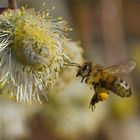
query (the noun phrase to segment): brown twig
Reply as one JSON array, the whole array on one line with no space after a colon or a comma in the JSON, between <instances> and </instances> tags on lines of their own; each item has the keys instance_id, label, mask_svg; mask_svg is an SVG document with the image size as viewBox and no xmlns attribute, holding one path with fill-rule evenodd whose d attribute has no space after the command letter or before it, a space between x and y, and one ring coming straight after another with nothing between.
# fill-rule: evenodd
<instances>
[{"instance_id":1,"label":"brown twig","mask_svg":"<svg viewBox=\"0 0 140 140\"><path fill-rule=\"evenodd\" d=\"M17 9L17 4L16 0L8 0L8 8L13 9Z\"/></svg>"}]
</instances>

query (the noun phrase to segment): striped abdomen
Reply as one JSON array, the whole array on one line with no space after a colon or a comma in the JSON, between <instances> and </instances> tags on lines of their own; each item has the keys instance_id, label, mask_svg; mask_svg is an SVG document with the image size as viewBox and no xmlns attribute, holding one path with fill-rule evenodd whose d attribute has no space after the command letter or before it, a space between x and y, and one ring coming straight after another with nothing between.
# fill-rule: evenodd
<instances>
[{"instance_id":1,"label":"striped abdomen","mask_svg":"<svg viewBox=\"0 0 140 140\"><path fill-rule=\"evenodd\" d=\"M132 95L132 92L130 86L124 81L120 79L118 79L113 85L112 90L113 92L122 97L128 97Z\"/></svg>"},{"instance_id":2,"label":"striped abdomen","mask_svg":"<svg viewBox=\"0 0 140 140\"><path fill-rule=\"evenodd\" d=\"M121 79L117 78L119 77L114 76L110 76L103 82L103 86L114 93L122 97L127 97L131 96L132 92L130 87L126 82Z\"/></svg>"}]
</instances>

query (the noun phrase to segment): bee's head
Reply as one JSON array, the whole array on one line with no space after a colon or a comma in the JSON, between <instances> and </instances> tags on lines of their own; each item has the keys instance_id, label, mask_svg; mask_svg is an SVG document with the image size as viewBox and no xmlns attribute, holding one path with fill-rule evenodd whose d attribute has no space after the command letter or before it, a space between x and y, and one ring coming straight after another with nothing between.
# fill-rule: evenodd
<instances>
[{"instance_id":1,"label":"bee's head","mask_svg":"<svg viewBox=\"0 0 140 140\"><path fill-rule=\"evenodd\" d=\"M76 77L81 76L81 77L85 77L88 76L91 70L92 64L91 62L86 62L81 66L80 66L79 70L77 72Z\"/></svg>"}]
</instances>

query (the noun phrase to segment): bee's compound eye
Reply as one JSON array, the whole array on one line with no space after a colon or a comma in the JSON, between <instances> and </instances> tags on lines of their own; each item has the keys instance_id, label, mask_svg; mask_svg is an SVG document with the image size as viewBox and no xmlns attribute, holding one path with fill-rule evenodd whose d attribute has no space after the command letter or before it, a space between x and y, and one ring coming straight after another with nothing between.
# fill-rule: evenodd
<instances>
[{"instance_id":1,"label":"bee's compound eye","mask_svg":"<svg viewBox=\"0 0 140 140\"><path fill-rule=\"evenodd\" d=\"M82 70L84 71L90 68L88 67L90 66L86 65L84 66L83 66Z\"/></svg>"}]
</instances>

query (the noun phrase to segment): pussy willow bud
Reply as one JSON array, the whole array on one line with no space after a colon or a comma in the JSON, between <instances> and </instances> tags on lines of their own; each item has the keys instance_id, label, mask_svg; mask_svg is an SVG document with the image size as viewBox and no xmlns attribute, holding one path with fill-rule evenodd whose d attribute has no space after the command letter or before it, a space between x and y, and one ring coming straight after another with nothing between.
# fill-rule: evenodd
<instances>
[{"instance_id":1,"label":"pussy willow bud","mask_svg":"<svg viewBox=\"0 0 140 140\"><path fill-rule=\"evenodd\" d=\"M0 86L4 93L9 93L10 95L15 97L16 101L27 102L31 103L34 99L41 103L40 95L44 95L47 99L47 88L52 85L53 85L60 71L64 64L69 58L66 50L63 44L67 40L66 35L66 31L70 30L67 24L67 22L59 18L55 19L51 18L48 13L41 11L37 12L33 9L22 8L15 10L7 10L2 14L0 16Z\"/></svg>"}]
</instances>

